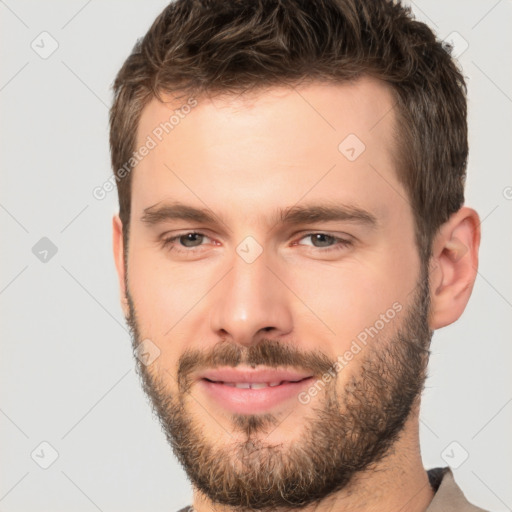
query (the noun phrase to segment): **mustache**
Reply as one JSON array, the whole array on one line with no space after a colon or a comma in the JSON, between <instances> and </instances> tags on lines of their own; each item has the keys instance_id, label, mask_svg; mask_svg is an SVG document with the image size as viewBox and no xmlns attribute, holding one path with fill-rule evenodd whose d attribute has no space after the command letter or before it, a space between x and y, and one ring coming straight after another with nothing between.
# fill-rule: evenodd
<instances>
[{"instance_id":1,"label":"mustache","mask_svg":"<svg viewBox=\"0 0 512 512\"><path fill-rule=\"evenodd\" d=\"M335 362L318 350L307 352L302 352L288 344L265 338L248 347L223 341L217 344L210 351L187 349L180 357L178 363L177 380L179 388L183 391L188 391L191 383L190 375L198 371L226 366L233 367L243 364L251 366L263 365L270 368L287 367L302 370L317 376L321 376L332 368Z\"/></svg>"}]
</instances>

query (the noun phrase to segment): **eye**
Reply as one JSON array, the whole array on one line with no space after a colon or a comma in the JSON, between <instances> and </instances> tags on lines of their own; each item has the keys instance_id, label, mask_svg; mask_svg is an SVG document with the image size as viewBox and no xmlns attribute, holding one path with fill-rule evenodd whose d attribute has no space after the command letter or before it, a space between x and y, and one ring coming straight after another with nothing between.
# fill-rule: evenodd
<instances>
[{"instance_id":1,"label":"eye","mask_svg":"<svg viewBox=\"0 0 512 512\"><path fill-rule=\"evenodd\" d=\"M201 246L204 239L210 239L205 235L198 232L186 232L184 233L178 234L171 237L165 238L162 241L163 247L171 251L182 252L192 252L196 248Z\"/></svg>"},{"instance_id":2,"label":"eye","mask_svg":"<svg viewBox=\"0 0 512 512\"><path fill-rule=\"evenodd\" d=\"M161 244L165 249L179 253L188 254L198 252L202 246L207 245L203 243L206 239L212 241L208 236L202 233L193 231L180 233L163 239ZM309 233L304 236L292 245L303 245L308 246L313 249L320 249L320 252L326 252L342 250L351 245L352 241L322 232ZM310 244L304 244L299 242L310 239Z\"/></svg>"},{"instance_id":3,"label":"eye","mask_svg":"<svg viewBox=\"0 0 512 512\"><path fill-rule=\"evenodd\" d=\"M310 233L301 238L299 242L306 239L310 239L312 243L310 244L300 244L320 249L324 249L323 253L333 250L341 250L351 245L352 245L352 241L334 236L326 233L320 232L316 233Z\"/></svg>"}]
</instances>

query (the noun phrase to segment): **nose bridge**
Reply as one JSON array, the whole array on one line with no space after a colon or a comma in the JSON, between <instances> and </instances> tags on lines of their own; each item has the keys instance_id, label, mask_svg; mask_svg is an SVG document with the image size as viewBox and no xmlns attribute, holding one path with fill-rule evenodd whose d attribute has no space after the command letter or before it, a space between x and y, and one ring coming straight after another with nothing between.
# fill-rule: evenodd
<instances>
[{"instance_id":1,"label":"nose bridge","mask_svg":"<svg viewBox=\"0 0 512 512\"><path fill-rule=\"evenodd\" d=\"M211 328L219 335L229 335L233 341L243 344L249 344L253 343L258 332L264 329L274 329L273 336L291 331L292 327L292 318L285 285L271 272L273 256L261 248L259 256L254 252L256 248L251 246L251 239L239 245L231 261L231 269L219 284L212 307L211 318Z\"/></svg>"}]
</instances>

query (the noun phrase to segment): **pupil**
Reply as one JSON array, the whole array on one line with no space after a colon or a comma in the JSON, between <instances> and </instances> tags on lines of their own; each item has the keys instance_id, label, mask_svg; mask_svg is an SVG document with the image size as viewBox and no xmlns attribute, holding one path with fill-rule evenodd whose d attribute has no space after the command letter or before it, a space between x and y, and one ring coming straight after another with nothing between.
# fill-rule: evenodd
<instances>
[{"instance_id":1,"label":"pupil","mask_svg":"<svg viewBox=\"0 0 512 512\"><path fill-rule=\"evenodd\" d=\"M199 241L193 237L199 237L203 236L197 233L190 233L181 237L182 239L182 243L187 247L192 247L199 244L195 244L193 243ZM191 244L190 245L187 243L191 242ZM200 243L201 239L199 239Z\"/></svg>"},{"instance_id":2,"label":"pupil","mask_svg":"<svg viewBox=\"0 0 512 512\"><path fill-rule=\"evenodd\" d=\"M333 237L329 236L331 235L321 234L315 234L314 236L314 240L317 240L315 241L320 242L320 246L324 246L329 245L329 242L331 242ZM322 242L321 238L325 239Z\"/></svg>"}]
</instances>

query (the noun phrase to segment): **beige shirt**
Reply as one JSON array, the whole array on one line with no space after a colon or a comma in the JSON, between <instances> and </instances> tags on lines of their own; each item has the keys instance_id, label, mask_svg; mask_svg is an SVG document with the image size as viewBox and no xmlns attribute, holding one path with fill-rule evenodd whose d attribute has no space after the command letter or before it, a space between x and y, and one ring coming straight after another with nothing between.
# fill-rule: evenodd
<instances>
[{"instance_id":1,"label":"beige shirt","mask_svg":"<svg viewBox=\"0 0 512 512\"><path fill-rule=\"evenodd\" d=\"M449 467L432 469L428 471L432 486L437 490L432 501L425 512L488 512L483 509L469 503L462 491L456 483L452 472Z\"/></svg>"},{"instance_id":2,"label":"beige shirt","mask_svg":"<svg viewBox=\"0 0 512 512\"><path fill-rule=\"evenodd\" d=\"M448 466L444 468L434 468L427 471L431 485L436 492L433 499L425 512L489 512L473 505L467 501L462 491L456 483L454 479L452 471ZM193 512L193 508L190 506L177 511L180 512Z\"/></svg>"}]
</instances>

